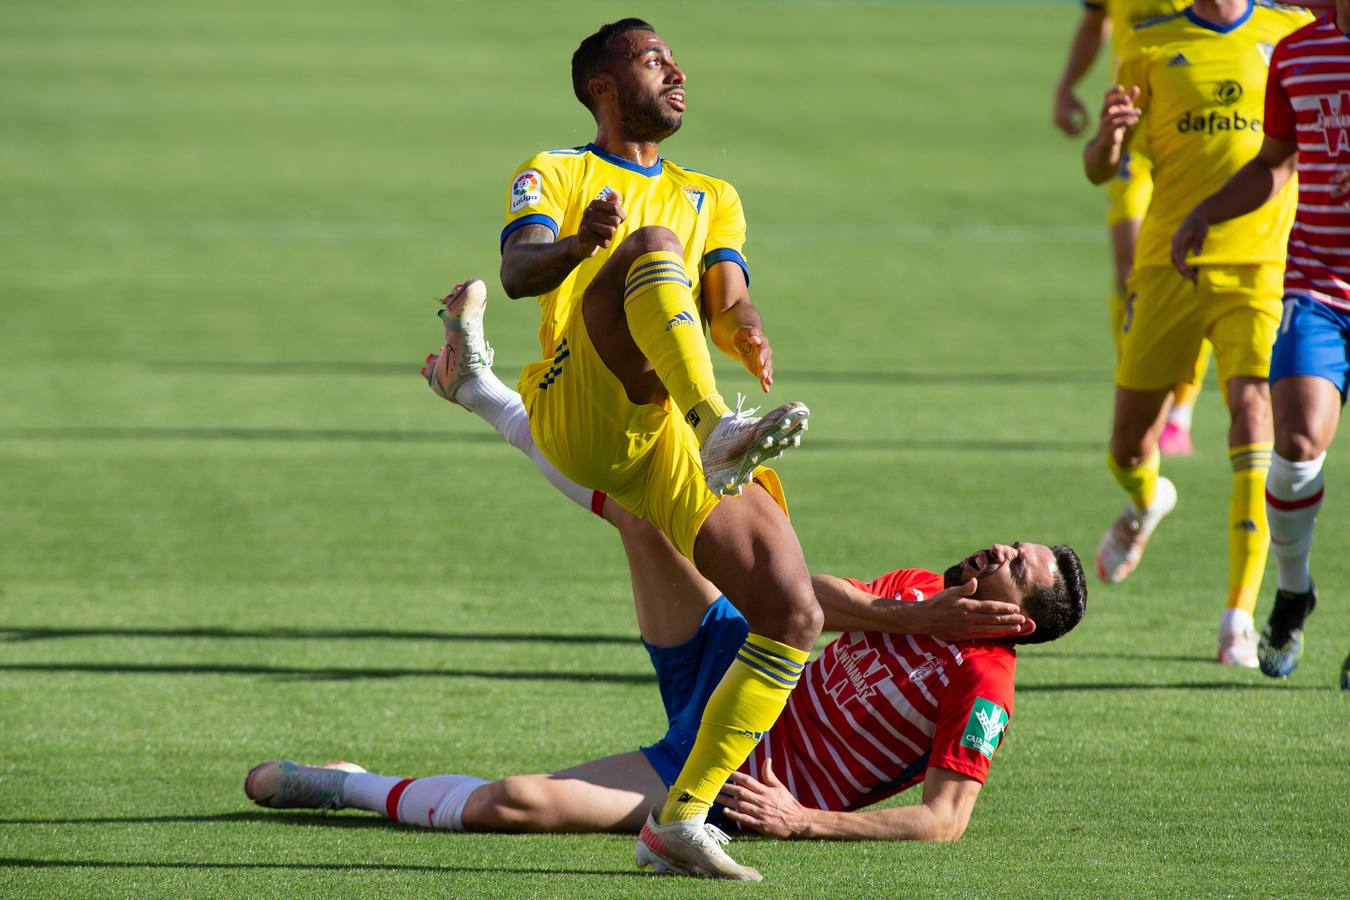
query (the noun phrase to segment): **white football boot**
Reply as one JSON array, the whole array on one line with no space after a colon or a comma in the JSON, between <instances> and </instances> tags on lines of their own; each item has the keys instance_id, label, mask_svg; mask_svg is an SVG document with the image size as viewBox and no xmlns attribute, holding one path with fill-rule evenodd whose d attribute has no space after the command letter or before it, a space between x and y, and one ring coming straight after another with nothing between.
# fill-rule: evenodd
<instances>
[{"instance_id":1,"label":"white football boot","mask_svg":"<svg viewBox=\"0 0 1350 900\"><path fill-rule=\"evenodd\" d=\"M1225 611L1219 627L1219 644L1217 659L1221 664L1253 669L1258 667L1257 637L1252 617L1244 611L1237 609L1230 609Z\"/></svg>"},{"instance_id":2,"label":"white football boot","mask_svg":"<svg viewBox=\"0 0 1350 900\"><path fill-rule=\"evenodd\" d=\"M443 300L444 308L438 311L444 322L445 342L438 354L428 356L422 372L432 390L444 399L455 402L455 396L460 387L480 371L491 367L494 355L484 336L483 321L487 298L487 291L484 282L478 279L471 279L456 286Z\"/></svg>"},{"instance_id":3,"label":"white football boot","mask_svg":"<svg viewBox=\"0 0 1350 900\"><path fill-rule=\"evenodd\" d=\"M763 463L779 456L788 448L800 445L801 435L809 426L809 409L803 404L795 402L778 407L761 417L757 417L758 408L743 410L744 396L738 394L736 410L723 415L709 436L701 451L702 464L708 489L717 496L739 495L744 485L752 480L754 470Z\"/></svg>"},{"instance_id":4,"label":"white football boot","mask_svg":"<svg viewBox=\"0 0 1350 900\"><path fill-rule=\"evenodd\" d=\"M272 808L301 808L337 810L342 808L342 785L350 774L367 772L362 766L341 761L318 766L302 765L289 760L275 760L259 764L248 773L244 786L245 794L257 805Z\"/></svg>"},{"instance_id":5,"label":"white football boot","mask_svg":"<svg viewBox=\"0 0 1350 900\"><path fill-rule=\"evenodd\" d=\"M734 880L759 881L763 878L755 869L738 864L721 848L731 841L727 834L715 826L706 823L703 815L662 825L657 825L655 811L651 811L640 833L636 847L636 864L642 868L650 866L656 874L673 874L694 877Z\"/></svg>"},{"instance_id":6,"label":"white football boot","mask_svg":"<svg viewBox=\"0 0 1350 900\"><path fill-rule=\"evenodd\" d=\"M1177 492L1174 484L1167 478L1160 476L1152 506L1142 513L1134 509L1133 504L1127 504L1123 512L1110 526L1099 543L1096 560L1098 576L1105 582L1116 583L1123 581L1136 567L1152 534L1162 519L1174 509L1177 501Z\"/></svg>"}]
</instances>

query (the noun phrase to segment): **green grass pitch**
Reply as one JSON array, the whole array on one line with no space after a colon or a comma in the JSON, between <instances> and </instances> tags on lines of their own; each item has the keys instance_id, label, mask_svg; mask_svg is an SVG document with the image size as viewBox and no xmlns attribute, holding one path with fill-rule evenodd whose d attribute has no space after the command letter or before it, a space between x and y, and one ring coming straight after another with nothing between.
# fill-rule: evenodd
<instances>
[{"instance_id":1,"label":"green grass pitch","mask_svg":"<svg viewBox=\"0 0 1350 900\"><path fill-rule=\"evenodd\" d=\"M461 277L481 273L495 289L487 323L505 379L535 352L535 305L502 299L495 278L504 193L512 168L535 150L584 143L593 133L566 80L570 51L598 23L634 13L653 19L689 74L690 116L666 155L736 183L748 210L754 291L776 349L779 397L804 399L816 413L804 449L781 465L808 560L815 570L870 577L898 564L940 567L993 540L1069 541L1087 557L1122 502L1103 465L1111 393L1103 198L1080 177L1077 143L1051 131L1050 93L1078 7L1073 3L696 2L645 8L613 3L67 2L10 1L0 6L0 799L0 896L687 896L751 891L763 896L1343 896L1350 831L1350 700L1334 687L1350 641L1350 440L1333 448L1314 564L1322 593L1302 666L1286 684L1211 663L1225 591L1226 422L1211 375L1197 417L1197 455L1165 464L1182 497L1129 584L1092 588L1087 620L1064 642L1022 652L1015 720L964 840L954 845L736 843L738 857L768 874L759 888L643 878L633 869L631 838L452 835L392 826L365 814L274 813L251 808L240 790L246 769L264 758L351 759L390 774L545 771L654 739L663 721L631 609L622 552L608 529L569 506L480 422L432 397L415 373L438 339L435 298ZM723 360L723 388L749 391L749 379Z\"/></svg>"}]
</instances>

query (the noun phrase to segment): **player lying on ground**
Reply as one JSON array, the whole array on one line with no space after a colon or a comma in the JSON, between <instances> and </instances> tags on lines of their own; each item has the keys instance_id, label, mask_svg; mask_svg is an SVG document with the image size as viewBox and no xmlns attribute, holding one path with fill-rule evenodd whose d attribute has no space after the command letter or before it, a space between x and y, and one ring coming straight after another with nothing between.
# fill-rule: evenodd
<instances>
[{"instance_id":1,"label":"player lying on ground","mask_svg":"<svg viewBox=\"0 0 1350 900\"><path fill-rule=\"evenodd\" d=\"M1014 706L1015 643L1054 639L1074 627L1084 614L1086 594L1081 565L1070 548L1021 543L981 549L942 574L914 569L895 570L867 584L818 574L813 580L830 630L850 629L807 665L785 711L722 791L723 821L778 837L897 840L955 840L962 836ZM663 799L689 752L706 700L747 635L747 623L725 598L715 596L655 529L608 501L605 516L619 527L632 562L635 585L664 585L661 591L634 591L641 632L656 672L670 729L654 744L547 774L510 776L491 783L469 775L450 774L414 779L366 773L355 766L313 767L286 761L263 762L248 774L244 792L259 805L280 808L359 808L409 824L452 830L561 832L640 831L651 807ZM973 579L977 595L1018 605L1037 624L1018 638L949 643L933 636L890 634L909 612L914 619L956 609L950 603ZM858 811L922 781L922 803L866 812ZM914 601L941 591L944 586L963 586L927 610ZM673 604L662 595L681 582L687 591Z\"/></svg>"},{"instance_id":2,"label":"player lying on ground","mask_svg":"<svg viewBox=\"0 0 1350 900\"><path fill-rule=\"evenodd\" d=\"M1264 115L1264 139L1257 154L1215 193L1199 203L1179 227L1173 239L1173 264L1182 275L1194 281L1197 273L1186 257L1203 252L1210 228L1260 209L1279 196L1296 173L1299 195L1284 272L1284 315L1274 345L1269 377L1274 416L1275 450L1265 484L1266 507L1277 570L1277 593L1258 647L1259 668L1270 677L1286 677L1294 671L1301 655L1304 621L1317 602L1309 561L1317 514L1323 499L1323 464L1337 429L1350 382L1350 207L1349 137L1343 116L1328 115L1325 110L1339 110L1350 88L1350 0L1337 0L1334 12L1284 37L1271 54Z\"/></svg>"},{"instance_id":3,"label":"player lying on ground","mask_svg":"<svg viewBox=\"0 0 1350 900\"><path fill-rule=\"evenodd\" d=\"M831 630L853 629L805 668L803 688L724 792L725 814L732 822L777 836L914 839L960 838L1010 714L1015 656L1008 640L1045 641L1068 631L1082 618L1086 597L1081 565L1070 549L1018 544L980 550L940 575L914 570L893 572L869 585L818 575L812 581ZM458 285L448 299L447 344L423 372L437 393L476 412L531 458L562 493L616 525L629 557L639 628L656 668L670 728L657 744L548 775L513 776L491 784L470 776L444 775L414 780L366 774L347 764L341 769L271 762L255 767L244 784L248 797L268 807L364 808L404 822L456 830L637 831L652 800L663 796L688 753L704 702L745 635L747 624L659 531L622 509L611 499L568 482L533 447L520 398L495 379L482 329L482 291ZM866 813L852 812L923 780L925 797L920 805ZM966 597L974 591L991 600L981 605Z\"/></svg>"}]
</instances>

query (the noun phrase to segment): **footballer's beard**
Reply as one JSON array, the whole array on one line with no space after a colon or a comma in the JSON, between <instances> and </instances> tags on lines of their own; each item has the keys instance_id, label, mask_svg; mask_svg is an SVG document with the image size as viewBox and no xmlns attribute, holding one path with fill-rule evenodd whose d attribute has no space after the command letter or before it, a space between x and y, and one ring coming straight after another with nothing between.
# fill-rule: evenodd
<instances>
[{"instance_id":1,"label":"footballer's beard","mask_svg":"<svg viewBox=\"0 0 1350 900\"><path fill-rule=\"evenodd\" d=\"M625 141L637 143L658 143L677 132L682 124L682 115L669 107L661 95L639 98L620 90L619 99L620 120L619 124L621 138Z\"/></svg>"}]
</instances>

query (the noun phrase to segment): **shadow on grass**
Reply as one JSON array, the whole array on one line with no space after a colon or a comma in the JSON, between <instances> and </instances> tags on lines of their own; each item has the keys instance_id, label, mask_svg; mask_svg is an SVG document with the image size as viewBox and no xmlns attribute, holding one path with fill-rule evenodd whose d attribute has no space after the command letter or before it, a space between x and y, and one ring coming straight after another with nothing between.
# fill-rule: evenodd
<instances>
[{"instance_id":1,"label":"shadow on grass","mask_svg":"<svg viewBox=\"0 0 1350 900\"><path fill-rule=\"evenodd\" d=\"M0 672L90 673L101 674L200 675L257 675L296 680L333 681L414 677L455 679L460 678L478 678L494 680L628 684L655 684L655 674L600 672L568 672L448 669L379 668L327 668L317 669L259 665L195 663L72 663L20 663L0 664Z\"/></svg>"},{"instance_id":2,"label":"shadow on grass","mask_svg":"<svg viewBox=\"0 0 1350 900\"><path fill-rule=\"evenodd\" d=\"M917 385L972 385L1111 384L1113 379L1111 370L1019 371L961 371L951 372L878 370L874 369L838 370L782 369L775 372L777 379L784 382L862 384L872 388L880 384ZM149 371L243 376L325 376L336 375L408 377L417 371L420 362L334 361L319 360L309 361L153 360L141 363ZM516 372L522 365L499 362L493 367L500 372Z\"/></svg>"},{"instance_id":3,"label":"shadow on grass","mask_svg":"<svg viewBox=\"0 0 1350 900\"><path fill-rule=\"evenodd\" d=\"M1198 655L1113 652L1078 652L1049 649L1042 650L1029 648L1024 650L1019 648L1019 658L1032 660L1039 658L1072 659L1100 659L1202 663L1213 666L1215 662L1214 656Z\"/></svg>"},{"instance_id":4,"label":"shadow on grass","mask_svg":"<svg viewBox=\"0 0 1350 900\"><path fill-rule=\"evenodd\" d=\"M193 824L219 822L230 823L247 823L251 822L350 828L383 827L410 828L374 815L335 815L314 811L307 812L289 811L266 812L254 809L234 812L194 815L123 816L67 818L0 818L0 826L9 825L112 825L127 824L144 825L167 824Z\"/></svg>"},{"instance_id":5,"label":"shadow on grass","mask_svg":"<svg viewBox=\"0 0 1350 900\"><path fill-rule=\"evenodd\" d=\"M458 872L486 874L605 876L652 878L650 874L630 869L574 869L441 865L413 865L366 863L246 863L135 861L32 859L0 857L0 868L25 869L69 868L74 869L154 869L240 871L317 871L336 872L359 871L428 873L441 874Z\"/></svg>"},{"instance_id":6,"label":"shadow on grass","mask_svg":"<svg viewBox=\"0 0 1350 900\"><path fill-rule=\"evenodd\" d=\"M359 640L370 639L563 644L607 644L638 645L638 638L616 635L525 634L501 632L454 632L417 630L272 628L252 630L241 630L211 627L162 628L142 626L134 627L54 627L0 626L0 641L21 642L70 638L101 637L198 638L233 640Z\"/></svg>"},{"instance_id":7,"label":"shadow on grass","mask_svg":"<svg viewBox=\"0 0 1350 900\"><path fill-rule=\"evenodd\" d=\"M206 427L129 426L125 427L24 427L0 429L0 439L20 440L116 441L166 440L181 441L336 442L455 444L493 444L502 442L500 435L485 431L466 432L439 430L386 429L380 430L259 427ZM965 439L953 437L865 439L812 437L810 447L827 450L863 450L957 452L1064 452L1099 451L1106 445L1102 439Z\"/></svg>"},{"instance_id":8,"label":"shadow on grass","mask_svg":"<svg viewBox=\"0 0 1350 900\"><path fill-rule=\"evenodd\" d=\"M1148 683L1079 683L1016 685L1017 693L1119 691L1117 692L1163 690L1226 691L1270 690L1281 691L1330 691L1334 686L1305 684L1293 685L1270 680L1252 683L1228 682L1198 682L1192 681Z\"/></svg>"}]
</instances>

